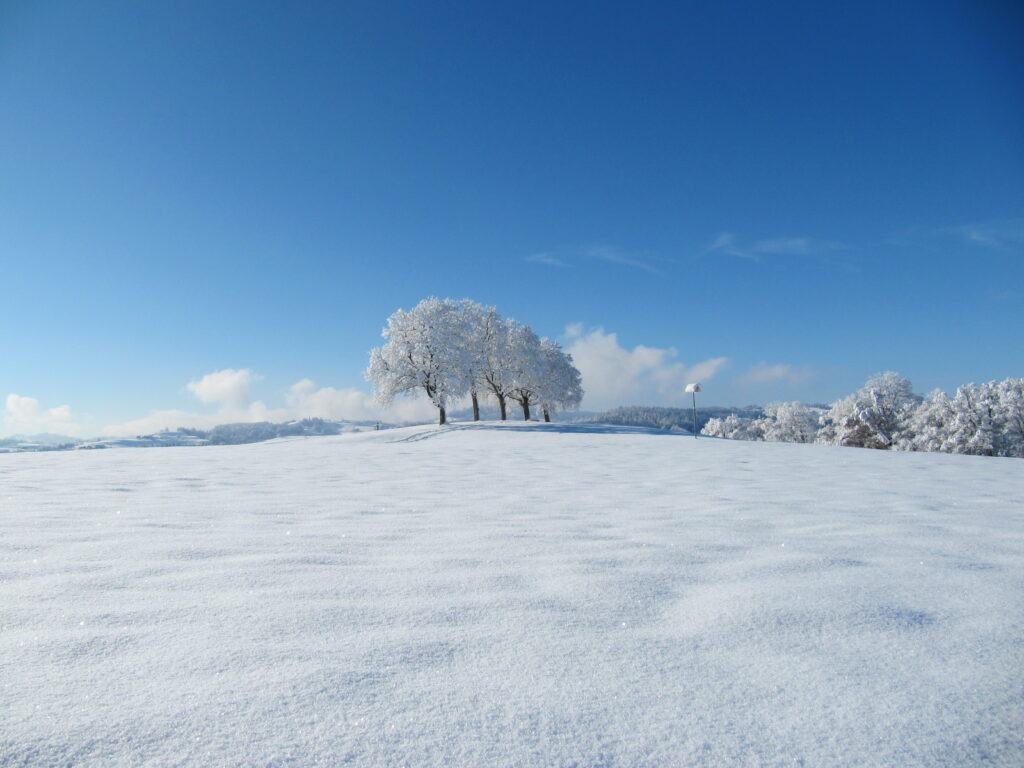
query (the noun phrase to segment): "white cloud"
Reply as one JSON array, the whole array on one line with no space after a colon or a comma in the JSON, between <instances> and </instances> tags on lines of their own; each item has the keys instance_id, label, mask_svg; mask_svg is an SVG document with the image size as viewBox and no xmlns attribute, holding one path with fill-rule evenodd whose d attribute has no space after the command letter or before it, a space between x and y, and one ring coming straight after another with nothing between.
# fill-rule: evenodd
<instances>
[{"instance_id":1,"label":"white cloud","mask_svg":"<svg viewBox=\"0 0 1024 768\"><path fill-rule=\"evenodd\" d=\"M742 387L754 387L769 384L783 383L795 386L805 383L813 376L813 371L807 366L795 366L783 363L771 364L761 362L752 366L746 371L735 379L735 383Z\"/></svg>"},{"instance_id":2,"label":"white cloud","mask_svg":"<svg viewBox=\"0 0 1024 768\"><path fill-rule=\"evenodd\" d=\"M247 369L226 369L211 373L190 382L186 387L200 402L220 405L215 411L157 410L142 418L104 427L104 434L113 435L150 434L162 430L182 427L209 429L221 424L267 421L278 422L307 418L319 418L360 421L379 420L392 422L429 421L436 417L436 409L424 398L401 398L386 409L377 404L370 393L353 388L318 387L309 379L302 379L291 386L284 394L285 407L271 408L261 401L250 401L249 385L262 377Z\"/></svg>"},{"instance_id":3,"label":"white cloud","mask_svg":"<svg viewBox=\"0 0 1024 768\"><path fill-rule=\"evenodd\" d=\"M565 333L568 343L567 349L581 373L585 395L583 408L597 410L622 405L638 404L651 405L669 405L683 402L683 389L688 381L709 381L727 364L727 357L712 358L688 367L677 359L677 350L673 348L656 348L639 345L630 350L621 346L615 333L606 333L601 327L585 332L582 323L568 325Z\"/></svg>"},{"instance_id":4,"label":"white cloud","mask_svg":"<svg viewBox=\"0 0 1024 768\"><path fill-rule=\"evenodd\" d=\"M82 426L75 422L70 406L63 405L48 409L42 409L37 399L12 393L6 397L3 419L4 429L7 434L25 434L54 433L75 436L81 434Z\"/></svg>"},{"instance_id":5,"label":"white cloud","mask_svg":"<svg viewBox=\"0 0 1024 768\"><path fill-rule=\"evenodd\" d=\"M617 248L610 246L595 246L587 249L586 254L592 258L614 264L622 265L646 271L655 274L662 274L661 270L645 261L623 252Z\"/></svg>"},{"instance_id":6,"label":"white cloud","mask_svg":"<svg viewBox=\"0 0 1024 768\"><path fill-rule=\"evenodd\" d=\"M425 397L412 397L398 398L389 408L383 408L375 401L370 393L353 388L338 389L331 387L317 388L314 382L304 378L291 386L286 394L286 408L275 413L288 414L286 418L323 418L356 420L417 421L433 419L437 416L437 411Z\"/></svg>"},{"instance_id":7,"label":"white cloud","mask_svg":"<svg viewBox=\"0 0 1024 768\"><path fill-rule=\"evenodd\" d=\"M197 380L193 380L188 383L186 388L195 395L200 402L207 403L221 403L228 407L236 409L243 409L249 404L250 396L250 385L261 378L248 369L225 369L208 374Z\"/></svg>"}]
</instances>

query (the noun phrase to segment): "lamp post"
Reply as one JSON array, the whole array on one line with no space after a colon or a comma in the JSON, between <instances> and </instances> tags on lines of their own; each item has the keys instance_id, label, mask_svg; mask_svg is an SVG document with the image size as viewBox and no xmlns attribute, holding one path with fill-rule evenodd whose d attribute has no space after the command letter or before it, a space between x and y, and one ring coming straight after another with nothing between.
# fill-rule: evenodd
<instances>
[{"instance_id":1,"label":"lamp post","mask_svg":"<svg viewBox=\"0 0 1024 768\"><path fill-rule=\"evenodd\" d=\"M685 392L692 394L693 420L693 434L696 440L697 437L696 422L696 403L695 399L696 393L701 391L701 387L699 383L695 382L686 385Z\"/></svg>"}]
</instances>

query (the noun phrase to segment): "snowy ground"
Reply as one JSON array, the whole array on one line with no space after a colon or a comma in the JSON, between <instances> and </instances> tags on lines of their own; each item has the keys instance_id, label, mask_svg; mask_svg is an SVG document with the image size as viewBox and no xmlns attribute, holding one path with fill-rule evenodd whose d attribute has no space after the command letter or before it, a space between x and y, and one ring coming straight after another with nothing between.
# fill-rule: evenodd
<instances>
[{"instance_id":1,"label":"snowy ground","mask_svg":"<svg viewBox=\"0 0 1024 768\"><path fill-rule=\"evenodd\" d=\"M786 766L1024 765L1024 461L701 439L627 428L488 425L409 429L238 446L0 455L0 765L9 766Z\"/></svg>"}]
</instances>

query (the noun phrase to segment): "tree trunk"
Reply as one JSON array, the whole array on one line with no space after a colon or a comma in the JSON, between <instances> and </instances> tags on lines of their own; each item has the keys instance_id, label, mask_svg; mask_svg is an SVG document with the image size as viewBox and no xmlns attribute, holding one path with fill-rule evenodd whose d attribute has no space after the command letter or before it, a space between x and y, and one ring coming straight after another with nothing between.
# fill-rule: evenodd
<instances>
[{"instance_id":1,"label":"tree trunk","mask_svg":"<svg viewBox=\"0 0 1024 768\"><path fill-rule=\"evenodd\" d=\"M480 411L478 397L477 393L472 390L471 395L473 411L473 421L480 421Z\"/></svg>"},{"instance_id":2,"label":"tree trunk","mask_svg":"<svg viewBox=\"0 0 1024 768\"><path fill-rule=\"evenodd\" d=\"M529 421L530 417L529 401L524 399L522 402L522 406L524 415L524 420Z\"/></svg>"},{"instance_id":3,"label":"tree trunk","mask_svg":"<svg viewBox=\"0 0 1024 768\"><path fill-rule=\"evenodd\" d=\"M548 408L544 407L543 410L544 421L549 424L551 420L550 415Z\"/></svg>"},{"instance_id":4,"label":"tree trunk","mask_svg":"<svg viewBox=\"0 0 1024 768\"><path fill-rule=\"evenodd\" d=\"M444 425L446 422L446 412L445 408L439 406L439 425Z\"/></svg>"},{"instance_id":5,"label":"tree trunk","mask_svg":"<svg viewBox=\"0 0 1024 768\"><path fill-rule=\"evenodd\" d=\"M503 421L507 420L506 398L505 395L499 394L497 397L499 403L500 413L500 419Z\"/></svg>"}]
</instances>

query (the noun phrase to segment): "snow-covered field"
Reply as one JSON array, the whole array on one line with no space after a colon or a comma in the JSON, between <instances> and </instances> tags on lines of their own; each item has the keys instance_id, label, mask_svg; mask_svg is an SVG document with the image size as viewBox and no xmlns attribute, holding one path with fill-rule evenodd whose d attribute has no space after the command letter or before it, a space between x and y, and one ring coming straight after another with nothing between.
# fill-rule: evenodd
<instances>
[{"instance_id":1,"label":"snow-covered field","mask_svg":"<svg viewBox=\"0 0 1024 768\"><path fill-rule=\"evenodd\" d=\"M628 428L508 424L428 427L237 446L0 455L0 765L9 766L868 766L1024 766L1024 460L700 439Z\"/></svg>"}]
</instances>

